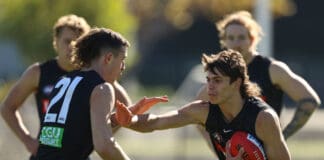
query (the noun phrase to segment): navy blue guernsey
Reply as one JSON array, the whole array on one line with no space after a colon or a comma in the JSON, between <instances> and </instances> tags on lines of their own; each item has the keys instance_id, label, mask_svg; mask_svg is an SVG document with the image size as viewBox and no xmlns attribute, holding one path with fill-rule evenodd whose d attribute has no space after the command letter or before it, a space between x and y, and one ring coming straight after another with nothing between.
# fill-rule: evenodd
<instances>
[{"instance_id":1,"label":"navy blue guernsey","mask_svg":"<svg viewBox=\"0 0 324 160\"><path fill-rule=\"evenodd\" d=\"M45 114L46 113L46 109L49 103L49 97L52 90L53 89L56 82L60 77L68 73L68 72L64 70L59 67L56 59L52 59L40 64L40 77L39 81L38 88L35 94L36 101L38 114L40 122L42 122Z\"/></svg>"},{"instance_id":2,"label":"navy blue guernsey","mask_svg":"<svg viewBox=\"0 0 324 160\"><path fill-rule=\"evenodd\" d=\"M37 154L37 159L44 160L86 160L93 150L90 113L90 99L92 91L96 86L105 82L95 71L74 71L61 78L56 84L51 96L51 100L47 112L41 125L41 132L39 138L40 145Z\"/></svg>"},{"instance_id":3,"label":"navy blue guernsey","mask_svg":"<svg viewBox=\"0 0 324 160\"><path fill-rule=\"evenodd\" d=\"M257 83L260 87L262 90L261 95L262 93L262 99L268 103L276 112L279 116L281 112L283 105L283 91L277 86L273 84L272 83L270 77L269 68L272 61L270 58L264 57L260 55L257 55L248 66L248 74L250 78L251 81Z\"/></svg>"},{"instance_id":4,"label":"navy blue guernsey","mask_svg":"<svg viewBox=\"0 0 324 160\"><path fill-rule=\"evenodd\" d=\"M264 101L256 98L250 98L246 99L242 109L236 117L230 122L226 122L223 114L218 105L210 104L208 116L205 124L206 126L206 130L209 134L212 143L215 151L217 154L220 160L226 160L225 153L225 149L226 143L231 137L235 131L245 131L249 133L258 139L262 144L262 141L257 138L255 128L256 119L259 112L269 107Z\"/></svg>"}]
</instances>

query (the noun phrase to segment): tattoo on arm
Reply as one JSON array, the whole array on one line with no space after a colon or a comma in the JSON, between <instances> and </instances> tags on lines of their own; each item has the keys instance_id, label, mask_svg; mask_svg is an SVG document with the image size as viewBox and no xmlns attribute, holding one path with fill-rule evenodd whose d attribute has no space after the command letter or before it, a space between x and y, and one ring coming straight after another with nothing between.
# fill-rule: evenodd
<instances>
[{"instance_id":1,"label":"tattoo on arm","mask_svg":"<svg viewBox=\"0 0 324 160\"><path fill-rule=\"evenodd\" d=\"M283 136L284 134L285 139L287 139L294 134L305 125L308 120L314 111L319 105L319 103L315 100L311 98L305 98L307 99L303 99L298 102L297 109L293 118L291 121L283 131Z\"/></svg>"}]
</instances>

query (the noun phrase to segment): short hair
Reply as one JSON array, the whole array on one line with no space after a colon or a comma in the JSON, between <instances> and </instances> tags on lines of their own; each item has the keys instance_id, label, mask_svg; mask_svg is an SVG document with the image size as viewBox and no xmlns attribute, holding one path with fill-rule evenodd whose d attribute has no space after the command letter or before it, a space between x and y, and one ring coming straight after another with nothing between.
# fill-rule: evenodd
<instances>
[{"instance_id":1,"label":"short hair","mask_svg":"<svg viewBox=\"0 0 324 160\"><path fill-rule=\"evenodd\" d=\"M82 17L72 14L71 14L60 17L53 26L53 36L55 40L60 34L63 28L67 27L72 30L76 32L79 36L89 31L90 29L90 27L86 20Z\"/></svg>"},{"instance_id":2,"label":"short hair","mask_svg":"<svg viewBox=\"0 0 324 160\"><path fill-rule=\"evenodd\" d=\"M91 63L91 61L99 57L100 57L101 54L103 50L108 50L112 52L114 56L118 56L119 52L124 47L129 47L130 43L120 34L119 33L109 29L103 28L92 28L87 34L83 35L79 38L77 40L74 45L72 56L72 63L76 65L78 67L89 67Z\"/></svg>"},{"instance_id":3,"label":"short hair","mask_svg":"<svg viewBox=\"0 0 324 160\"><path fill-rule=\"evenodd\" d=\"M260 40L263 35L263 32L261 27L253 18L250 12L242 10L243 11L238 11L231 14L227 15L222 19L216 23L216 26L219 32L219 37L222 49L223 48L225 47L225 42L224 42L226 34L225 32L226 28L227 27L232 24L236 24L244 26L248 31L249 35L249 36L254 38L254 42L253 47L256 47Z\"/></svg>"},{"instance_id":4,"label":"short hair","mask_svg":"<svg viewBox=\"0 0 324 160\"><path fill-rule=\"evenodd\" d=\"M244 60L242 55L237 51L229 49L228 50L224 50L216 54L213 54L209 56L205 54L202 55L202 63L204 67L205 72L209 71L210 72L214 74L216 74L215 69L217 69L222 75L230 77L230 83L235 82L238 78L242 78L242 83L240 87L240 92L242 97L244 98L254 96L260 96L260 89L257 84L253 83L249 80L249 76L247 74L247 66Z\"/></svg>"}]
</instances>

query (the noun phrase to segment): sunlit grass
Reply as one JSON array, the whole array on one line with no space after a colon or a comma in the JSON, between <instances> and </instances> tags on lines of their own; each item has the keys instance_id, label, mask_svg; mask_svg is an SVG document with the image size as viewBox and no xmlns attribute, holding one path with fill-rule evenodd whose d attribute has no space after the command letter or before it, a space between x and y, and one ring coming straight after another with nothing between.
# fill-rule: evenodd
<instances>
[{"instance_id":1,"label":"sunlit grass","mask_svg":"<svg viewBox=\"0 0 324 160\"><path fill-rule=\"evenodd\" d=\"M214 155L208 147L207 144L197 132L195 129L190 126L179 129L172 129L164 131L157 131L150 133L140 133L136 132L126 129L122 129L116 136L118 141L121 145L124 150L130 155L137 157L162 157L168 159L176 157L198 157L204 159L214 159ZM310 140L312 139L299 139L295 138L288 141L287 143L293 159L303 159L307 160L314 159L319 159L324 158L324 154L323 150L324 146L324 139Z\"/></svg>"}]
</instances>

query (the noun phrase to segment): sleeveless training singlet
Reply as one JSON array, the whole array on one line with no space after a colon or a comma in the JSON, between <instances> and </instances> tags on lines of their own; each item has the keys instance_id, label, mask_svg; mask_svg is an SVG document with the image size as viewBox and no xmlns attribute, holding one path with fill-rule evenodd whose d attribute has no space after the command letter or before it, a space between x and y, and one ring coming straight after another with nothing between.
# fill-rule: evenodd
<instances>
[{"instance_id":1,"label":"sleeveless training singlet","mask_svg":"<svg viewBox=\"0 0 324 160\"><path fill-rule=\"evenodd\" d=\"M206 130L209 134L212 143L215 151L217 154L220 160L224 160L226 159L225 155L225 151L226 143L231 137L235 131L245 131L251 134L255 137L261 142L263 142L257 138L255 130L255 124L258 113L269 106L261 100L256 98L251 97L251 98L246 99L242 109L236 117L229 123L225 121L224 116L218 105L210 104L208 116L206 122Z\"/></svg>"},{"instance_id":2,"label":"sleeveless training singlet","mask_svg":"<svg viewBox=\"0 0 324 160\"><path fill-rule=\"evenodd\" d=\"M279 87L272 84L270 77L269 68L272 60L270 58L264 57L260 55L257 55L248 66L248 74L250 78L251 81L257 83L260 87L262 90L262 99L268 103L276 112L279 116L282 110L283 104L283 92Z\"/></svg>"},{"instance_id":3,"label":"sleeveless training singlet","mask_svg":"<svg viewBox=\"0 0 324 160\"><path fill-rule=\"evenodd\" d=\"M39 137L40 145L37 154L37 159L46 160L70 160L74 159L83 160L87 159L89 155L93 150L90 114L90 98L93 89L98 85L105 82L95 71L74 71L61 78L56 84L51 96L51 100L48 109L41 127L41 132Z\"/></svg>"},{"instance_id":4,"label":"sleeveless training singlet","mask_svg":"<svg viewBox=\"0 0 324 160\"><path fill-rule=\"evenodd\" d=\"M60 77L68 73L69 72L65 71L59 67L56 59L52 59L40 64L40 78L38 88L36 93L35 94L36 101L38 114L40 122L42 122L45 114L46 113L46 109L49 103L49 97L51 92L54 87L55 84Z\"/></svg>"}]
</instances>

